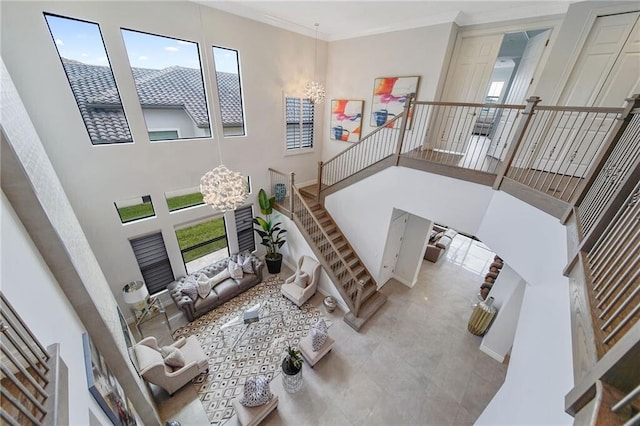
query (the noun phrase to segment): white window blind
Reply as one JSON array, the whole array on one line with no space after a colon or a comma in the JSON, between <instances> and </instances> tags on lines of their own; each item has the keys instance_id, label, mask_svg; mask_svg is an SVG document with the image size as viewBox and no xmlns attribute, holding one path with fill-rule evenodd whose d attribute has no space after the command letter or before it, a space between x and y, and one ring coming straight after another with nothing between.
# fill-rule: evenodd
<instances>
[{"instance_id":1,"label":"white window blind","mask_svg":"<svg viewBox=\"0 0 640 426\"><path fill-rule=\"evenodd\" d=\"M313 148L314 120L314 104L307 99L291 97L285 97L286 128L286 150L292 150L309 148Z\"/></svg>"}]
</instances>

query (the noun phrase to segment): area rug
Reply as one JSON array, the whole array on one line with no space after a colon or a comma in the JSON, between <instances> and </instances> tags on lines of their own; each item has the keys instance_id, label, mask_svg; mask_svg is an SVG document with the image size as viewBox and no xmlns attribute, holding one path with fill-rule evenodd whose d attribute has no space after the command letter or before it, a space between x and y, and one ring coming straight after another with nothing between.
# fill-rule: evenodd
<instances>
[{"instance_id":1,"label":"area rug","mask_svg":"<svg viewBox=\"0 0 640 426\"><path fill-rule=\"evenodd\" d=\"M176 330L173 334L174 339L184 336L195 335L209 358L209 372L196 377L193 381L211 424L222 425L233 416L232 400L240 394L247 378L256 375L264 375L272 379L279 370L286 345L296 346L302 337L309 333L310 326L323 315L317 308L307 303L300 308L281 295L280 288L282 281L277 277L269 277L263 282L188 324ZM278 316L252 324L237 346L232 350L233 342L245 328L241 326L221 331L219 327L257 303L262 303L271 312L282 312L282 319Z\"/></svg>"}]
</instances>

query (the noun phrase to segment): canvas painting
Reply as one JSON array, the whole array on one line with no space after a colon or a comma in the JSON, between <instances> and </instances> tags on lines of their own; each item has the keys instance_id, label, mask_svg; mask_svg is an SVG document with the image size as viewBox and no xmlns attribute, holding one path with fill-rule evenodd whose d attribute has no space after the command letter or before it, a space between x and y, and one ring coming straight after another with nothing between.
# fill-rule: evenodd
<instances>
[{"instance_id":1,"label":"canvas painting","mask_svg":"<svg viewBox=\"0 0 640 426\"><path fill-rule=\"evenodd\" d=\"M417 75L412 77L390 77L376 78L374 84L374 89L371 113L371 118L370 125L373 127L380 127L392 120L402 112L409 94L417 92L419 79ZM401 120L396 120L393 124L389 123L388 127L399 128Z\"/></svg>"},{"instance_id":2,"label":"canvas painting","mask_svg":"<svg viewBox=\"0 0 640 426\"><path fill-rule=\"evenodd\" d=\"M361 137L363 107L364 101L360 100L350 100L339 99L331 101L330 139L347 142L358 142Z\"/></svg>"},{"instance_id":3,"label":"canvas painting","mask_svg":"<svg viewBox=\"0 0 640 426\"><path fill-rule=\"evenodd\" d=\"M114 425L119 426L131 426L136 425L136 419L134 410L132 404L126 397L119 383L106 364L103 356L99 353L86 332L83 336L83 343L85 363L89 390L102 409Z\"/></svg>"}]
</instances>

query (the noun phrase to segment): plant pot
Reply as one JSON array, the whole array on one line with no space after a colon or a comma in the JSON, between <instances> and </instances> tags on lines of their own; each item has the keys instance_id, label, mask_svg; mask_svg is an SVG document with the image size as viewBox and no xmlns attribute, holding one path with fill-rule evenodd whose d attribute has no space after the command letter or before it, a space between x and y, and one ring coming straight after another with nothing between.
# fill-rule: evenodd
<instances>
[{"instance_id":1,"label":"plant pot","mask_svg":"<svg viewBox=\"0 0 640 426\"><path fill-rule=\"evenodd\" d=\"M276 274L280 273L281 269L282 261L282 254L278 253L278 257L273 259L271 258L265 257L265 261L267 266L268 272L271 274Z\"/></svg>"},{"instance_id":2,"label":"plant pot","mask_svg":"<svg viewBox=\"0 0 640 426\"><path fill-rule=\"evenodd\" d=\"M289 393L294 393L298 391L302 388L303 382L302 372L302 368L296 370L294 369L290 369L288 365L286 358L282 363L282 381L284 389Z\"/></svg>"}]
</instances>

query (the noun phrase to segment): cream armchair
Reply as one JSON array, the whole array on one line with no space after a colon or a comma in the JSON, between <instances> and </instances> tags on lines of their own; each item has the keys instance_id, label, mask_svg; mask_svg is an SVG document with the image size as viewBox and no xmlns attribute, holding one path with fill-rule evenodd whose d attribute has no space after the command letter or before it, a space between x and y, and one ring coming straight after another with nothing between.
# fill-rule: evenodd
<instances>
[{"instance_id":1,"label":"cream armchair","mask_svg":"<svg viewBox=\"0 0 640 426\"><path fill-rule=\"evenodd\" d=\"M201 373L208 370L208 357L204 352L195 336L189 336L188 338L180 337L172 346L179 349L184 359L184 367L176 368L166 365L155 337L150 336L142 340L133 347L139 373L146 380L163 388L171 395Z\"/></svg>"},{"instance_id":2,"label":"cream armchair","mask_svg":"<svg viewBox=\"0 0 640 426\"><path fill-rule=\"evenodd\" d=\"M296 273L290 277L286 279L284 283L281 287L281 293L293 302L299 307L303 304L315 294L320 276L321 266L316 259L306 256L299 257ZM296 283L296 275L301 272L305 272L309 277L306 287L303 288Z\"/></svg>"}]
</instances>

